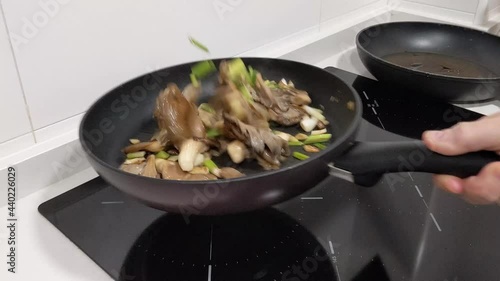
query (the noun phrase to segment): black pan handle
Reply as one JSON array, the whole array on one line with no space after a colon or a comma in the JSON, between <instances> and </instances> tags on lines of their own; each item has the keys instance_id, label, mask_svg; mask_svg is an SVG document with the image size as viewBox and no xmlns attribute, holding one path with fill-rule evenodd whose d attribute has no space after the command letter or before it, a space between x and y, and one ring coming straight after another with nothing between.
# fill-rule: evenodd
<instances>
[{"instance_id":1,"label":"black pan handle","mask_svg":"<svg viewBox=\"0 0 500 281\"><path fill-rule=\"evenodd\" d=\"M484 151L471 153L457 156L446 156L433 152L427 148L422 141L407 141L403 142L376 142L366 143L358 142L354 144L343 154L334 159L332 165L332 175L344 178L352 181L359 185L369 187L377 184L384 174L388 173L407 172L424 172L436 174L445 174L457 176L463 178L469 177L478 174L483 167L492 162L500 161L500 156L493 152Z\"/></svg>"}]
</instances>

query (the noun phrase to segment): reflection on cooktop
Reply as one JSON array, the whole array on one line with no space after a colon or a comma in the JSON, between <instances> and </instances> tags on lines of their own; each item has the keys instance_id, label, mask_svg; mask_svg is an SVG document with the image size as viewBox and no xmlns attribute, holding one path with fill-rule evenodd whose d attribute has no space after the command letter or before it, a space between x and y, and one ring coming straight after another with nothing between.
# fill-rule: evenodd
<instances>
[{"instance_id":1,"label":"reflection on cooktop","mask_svg":"<svg viewBox=\"0 0 500 281\"><path fill-rule=\"evenodd\" d=\"M122 268L119 280L127 280L135 276L135 280L162 280L167 276L172 280L204 280L208 276L208 280L298 280L337 280L337 275L327 252L311 233L293 219L275 209L270 209L247 214L219 217L190 217L188 222L180 215L169 214L162 216L149 226L139 237L128 254Z\"/></svg>"}]
</instances>

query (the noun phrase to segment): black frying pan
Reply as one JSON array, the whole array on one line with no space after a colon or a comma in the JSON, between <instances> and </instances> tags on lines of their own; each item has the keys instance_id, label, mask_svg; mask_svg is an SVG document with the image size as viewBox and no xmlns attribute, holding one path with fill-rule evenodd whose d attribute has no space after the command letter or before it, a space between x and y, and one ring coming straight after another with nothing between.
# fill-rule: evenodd
<instances>
[{"instance_id":1,"label":"black frying pan","mask_svg":"<svg viewBox=\"0 0 500 281\"><path fill-rule=\"evenodd\" d=\"M402 93L409 92L416 94L422 94L450 102L465 103L487 101L498 98L500 93L500 38L487 33L467 28L445 24L418 22L398 22L371 26L359 32L356 40L358 52L362 62L373 75L379 80L389 83L402 89Z\"/></svg>"},{"instance_id":2,"label":"black frying pan","mask_svg":"<svg viewBox=\"0 0 500 281\"><path fill-rule=\"evenodd\" d=\"M258 209L276 204L294 197L315 186L329 175L328 162L335 161L336 174L359 184L369 186L374 185L385 172L416 171L453 174L460 176L475 175L485 164L500 159L495 154L486 152L457 157L447 157L431 153L421 142L369 144L354 144L353 140L362 116L362 105L357 93L339 78L319 68L297 62L263 58L243 58L244 62L262 73L266 79L279 80L284 77L293 81L297 87L308 90L315 106L324 105L326 118L330 121L329 132L333 133L333 139L328 148L304 161L299 161L292 158L286 161L278 171L264 171L253 161L245 164L239 169L248 175L240 179L195 182L191 181L173 181L143 177L123 172L118 168L125 158L121 151L127 145L130 138L150 139L156 126L152 114L157 95L170 81L182 88L190 82L189 76L192 63L175 66L147 74L127 82L106 94L94 103L84 116L80 129L80 140L91 164L98 173L113 186L152 207L171 212L208 215L234 213ZM204 99L211 95L218 82L216 75L202 81ZM295 134L299 130L294 127L281 130ZM220 60L214 60L215 64L219 65ZM217 163L223 166L228 163Z\"/></svg>"}]
</instances>

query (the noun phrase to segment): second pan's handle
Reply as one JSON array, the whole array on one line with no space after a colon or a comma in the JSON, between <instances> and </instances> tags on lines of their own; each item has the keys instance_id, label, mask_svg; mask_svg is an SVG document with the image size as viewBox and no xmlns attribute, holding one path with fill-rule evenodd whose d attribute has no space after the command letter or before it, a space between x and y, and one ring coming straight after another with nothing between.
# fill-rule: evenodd
<instances>
[{"instance_id":1,"label":"second pan's handle","mask_svg":"<svg viewBox=\"0 0 500 281\"><path fill-rule=\"evenodd\" d=\"M500 156L492 152L483 151L466 154L458 156L446 156L433 152L427 148L422 141L408 141L404 142L364 143L356 143L347 151L342 155L334 159L332 165L334 175L345 178L350 177L356 184L364 186L374 186L381 178L385 173L410 172L424 172L436 174L445 174L457 176L463 178L469 177L478 174L483 167L493 162L500 161Z\"/></svg>"}]
</instances>

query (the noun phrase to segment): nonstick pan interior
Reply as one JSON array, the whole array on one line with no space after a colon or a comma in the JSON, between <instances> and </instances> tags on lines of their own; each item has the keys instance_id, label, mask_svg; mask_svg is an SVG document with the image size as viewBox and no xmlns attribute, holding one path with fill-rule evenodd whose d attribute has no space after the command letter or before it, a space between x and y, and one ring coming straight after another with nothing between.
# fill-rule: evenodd
<instances>
[{"instance_id":1,"label":"nonstick pan interior","mask_svg":"<svg viewBox=\"0 0 500 281\"><path fill-rule=\"evenodd\" d=\"M357 37L358 52L363 63L376 78L382 81L390 83L394 86L401 88L403 93L408 93L427 96L453 102L470 102L485 101L498 98L500 89L500 66L495 58L500 58L500 38L480 31L453 25L419 22L397 22L372 26L360 32Z\"/></svg>"}]
</instances>

